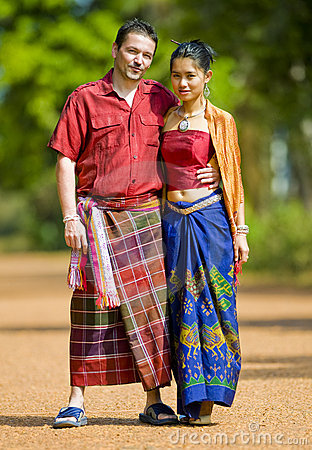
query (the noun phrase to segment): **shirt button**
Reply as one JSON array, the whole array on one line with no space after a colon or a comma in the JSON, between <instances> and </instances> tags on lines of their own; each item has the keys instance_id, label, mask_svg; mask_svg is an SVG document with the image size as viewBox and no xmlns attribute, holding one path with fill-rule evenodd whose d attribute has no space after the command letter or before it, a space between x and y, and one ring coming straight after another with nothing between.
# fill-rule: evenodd
<instances>
[{"instance_id":1,"label":"shirt button","mask_svg":"<svg viewBox=\"0 0 312 450\"><path fill-rule=\"evenodd\" d=\"M133 158L136 159L137 159L137 155L134 155Z\"/></svg>"},{"instance_id":2,"label":"shirt button","mask_svg":"<svg viewBox=\"0 0 312 450\"><path fill-rule=\"evenodd\" d=\"M135 183L136 180L134 179L133 178L132 183Z\"/></svg>"},{"instance_id":3,"label":"shirt button","mask_svg":"<svg viewBox=\"0 0 312 450\"><path fill-rule=\"evenodd\" d=\"M135 133L132 133L133 138L135 135Z\"/></svg>"}]
</instances>

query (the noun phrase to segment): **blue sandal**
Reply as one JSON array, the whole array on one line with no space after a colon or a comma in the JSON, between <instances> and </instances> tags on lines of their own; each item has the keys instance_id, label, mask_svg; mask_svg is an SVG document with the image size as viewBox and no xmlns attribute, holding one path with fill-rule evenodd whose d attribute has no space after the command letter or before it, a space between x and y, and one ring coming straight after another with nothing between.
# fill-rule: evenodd
<instances>
[{"instance_id":1,"label":"blue sandal","mask_svg":"<svg viewBox=\"0 0 312 450\"><path fill-rule=\"evenodd\" d=\"M66 408L61 408L61 409L58 414L54 419L53 428L60 428L79 427L87 424L87 417L86 417L83 409L74 407L64 407ZM65 420L56 421L56 419L63 419ZM73 416L75 419L74 421L72 418Z\"/></svg>"}]
</instances>

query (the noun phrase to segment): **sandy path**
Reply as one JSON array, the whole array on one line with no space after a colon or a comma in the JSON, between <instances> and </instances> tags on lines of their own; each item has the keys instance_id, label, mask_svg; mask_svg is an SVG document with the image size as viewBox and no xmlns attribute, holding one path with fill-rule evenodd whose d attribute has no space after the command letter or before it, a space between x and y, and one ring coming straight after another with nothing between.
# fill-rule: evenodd
<instances>
[{"instance_id":1,"label":"sandy path","mask_svg":"<svg viewBox=\"0 0 312 450\"><path fill-rule=\"evenodd\" d=\"M70 292L64 284L68 255L62 254L46 255L0 255L0 333L1 359L0 448L7 449L19 448L46 449L100 449L109 448L132 449L225 447L291 448L312 448L312 292L278 291L261 293L242 289L239 296L239 311L243 359L243 368L235 401L232 408L215 407L212 426L194 429L184 426L155 428L142 424L136 419L144 404L144 396L140 384L116 387L94 387L87 390L86 407L90 425L79 429L54 430L51 426L53 417L61 406L65 406L68 393L68 307ZM163 389L163 400L175 407L175 387Z\"/></svg>"}]
</instances>

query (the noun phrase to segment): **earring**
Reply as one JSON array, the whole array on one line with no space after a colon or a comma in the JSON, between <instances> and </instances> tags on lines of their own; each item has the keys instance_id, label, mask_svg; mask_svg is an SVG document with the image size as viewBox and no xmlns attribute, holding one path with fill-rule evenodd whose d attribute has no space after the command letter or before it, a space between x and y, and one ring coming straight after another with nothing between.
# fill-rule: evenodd
<instances>
[{"instance_id":1,"label":"earring","mask_svg":"<svg viewBox=\"0 0 312 450\"><path fill-rule=\"evenodd\" d=\"M204 97L207 98L208 98L210 94L210 90L208 86L208 83L205 83L204 91L203 94L204 92Z\"/></svg>"}]
</instances>

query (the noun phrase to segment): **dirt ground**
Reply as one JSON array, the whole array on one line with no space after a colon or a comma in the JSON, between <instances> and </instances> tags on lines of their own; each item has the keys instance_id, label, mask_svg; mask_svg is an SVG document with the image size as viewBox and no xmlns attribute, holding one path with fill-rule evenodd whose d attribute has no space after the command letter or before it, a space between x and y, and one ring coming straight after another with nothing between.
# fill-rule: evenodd
<instances>
[{"instance_id":1,"label":"dirt ground","mask_svg":"<svg viewBox=\"0 0 312 450\"><path fill-rule=\"evenodd\" d=\"M1 348L0 409L0 449L109 449L210 448L244 447L273 448L312 448L312 291L248 288L241 286L238 300L243 361L243 367L235 401L232 408L215 407L212 426L194 428L189 426L157 427L141 424L137 419L144 406L144 395L140 384L112 387L89 387L86 393L86 410L90 425L81 428L54 430L51 426L53 418L61 407L66 405L68 393L68 367L69 305L70 293L65 284L65 274L69 254L56 254L14 255L0 256L0 344ZM175 385L163 390L163 400L175 408Z\"/></svg>"}]
</instances>

